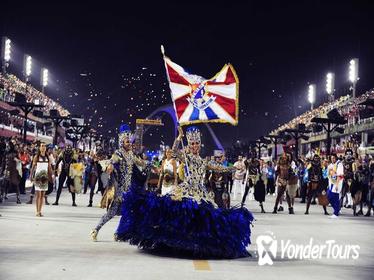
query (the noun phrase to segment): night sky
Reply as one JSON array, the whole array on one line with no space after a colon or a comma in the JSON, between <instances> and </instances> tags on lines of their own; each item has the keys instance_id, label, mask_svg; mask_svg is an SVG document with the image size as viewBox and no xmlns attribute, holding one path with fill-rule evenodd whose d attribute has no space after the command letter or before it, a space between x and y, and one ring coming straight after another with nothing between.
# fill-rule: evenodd
<instances>
[{"instance_id":1,"label":"night sky","mask_svg":"<svg viewBox=\"0 0 374 280\"><path fill-rule=\"evenodd\" d=\"M50 1L26 1L1 1L0 35L8 35L16 49L10 72L20 75L22 68L23 52L32 55L35 61L32 83L39 88L40 66L47 66L52 80L46 94L56 100L72 112L82 114L104 135L114 135L121 122L134 124L136 118L146 117L159 107L171 103L160 47L162 43L169 57L192 73L208 78L213 77L228 61L234 65L240 79L240 114L238 127L216 124L212 126L225 146L238 139L254 140L306 110L311 106L307 102L307 86L309 82L317 84L317 105L326 100L325 85L325 76L328 71L336 72L335 88L338 96L350 93L347 75L348 61L354 57L360 58L360 68L358 88L359 94L374 87L374 1L251 1L246 4L241 1L214 1L203 4L198 1L185 1L181 4L156 1L152 4L141 1L123 1L123 5L105 0L101 6L88 2L79 4L61 0L59 5ZM148 130L145 140L146 145L159 144L160 139L170 145L173 135L170 118L165 117L166 128Z\"/></svg>"}]
</instances>

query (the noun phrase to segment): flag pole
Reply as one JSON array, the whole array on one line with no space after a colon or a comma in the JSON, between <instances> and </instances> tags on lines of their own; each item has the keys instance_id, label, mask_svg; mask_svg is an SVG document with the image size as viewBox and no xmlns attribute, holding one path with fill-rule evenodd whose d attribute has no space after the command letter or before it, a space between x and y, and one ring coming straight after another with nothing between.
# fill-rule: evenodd
<instances>
[{"instance_id":1,"label":"flag pole","mask_svg":"<svg viewBox=\"0 0 374 280\"><path fill-rule=\"evenodd\" d=\"M184 144L183 139L181 139L182 148L182 152L184 156L185 162L185 164L187 176L189 176L190 172L189 173L189 168L187 163L187 159ZM164 62L166 65L165 58L165 50L163 45L161 45L161 52L163 56ZM167 78L170 86L170 81L167 69L167 67L165 67L167 72ZM180 128L181 128L178 118L178 116L176 115L177 123ZM175 115L176 114L176 110L173 111L175 111Z\"/></svg>"}]
</instances>

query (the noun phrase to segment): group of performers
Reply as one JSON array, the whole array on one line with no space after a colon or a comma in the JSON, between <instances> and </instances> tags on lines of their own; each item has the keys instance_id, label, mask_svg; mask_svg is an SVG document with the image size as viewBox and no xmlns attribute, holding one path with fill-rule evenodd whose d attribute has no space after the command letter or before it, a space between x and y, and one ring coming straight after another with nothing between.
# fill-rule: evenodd
<instances>
[{"instance_id":1,"label":"group of performers","mask_svg":"<svg viewBox=\"0 0 374 280\"><path fill-rule=\"evenodd\" d=\"M172 147L166 150L164 159L159 167L159 177L156 191L148 191L145 187L144 181L139 180L139 174L147 175L154 166L151 162L135 154L131 141L133 135L128 126L123 125L119 137L120 147L107 162L102 171L109 176L102 201L102 207L108 209L91 233L91 239L96 241L101 227L116 215L121 215L121 219L114 236L115 240L128 241L132 244L146 249L165 248L190 253L194 255L235 258L248 255L245 248L250 242L250 226L253 221L253 215L244 207L248 194L253 194L255 200L259 202L261 212L265 213L263 205L267 191L277 190L273 214L283 211L282 202L285 196L289 214L294 214L295 198L299 192L300 180L299 169L291 154L286 153L281 156L274 167L270 162L266 167L266 173L262 163L254 158L247 159L240 157L232 167L223 165L224 153L216 153L212 159L204 159L200 156L201 138L200 131L195 127L189 127L186 132L188 146L183 146L183 130L179 128L179 134ZM306 216L310 211L310 206L316 197L324 212L328 216L327 207L330 203L334 212L331 217L336 218L343 204L352 202L354 215L362 214L363 201L362 197L366 196L362 182L367 179L367 166L357 166L352 158L352 151L348 150L343 160L339 160L336 155L332 155L330 161L323 160L316 153L305 168L306 186ZM239 192L242 196L240 204L230 207L230 190L226 177L233 175L233 199L237 201ZM368 216L372 210L369 206Z\"/></svg>"},{"instance_id":2,"label":"group of performers","mask_svg":"<svg viewBox=\"0 0 374 280\"><path fill-rule=\"evenodd\" d=\"M195 256L233 258L248 256L246 246L250 244L250 227L254 216L244 207L229 207L225 198L225 190L221 187L219 178L222 174L234 172L235 167L226 167L218 162L213 163L200 157L201 137L199 129L195 127L189 127L186 132L188 145L184 148L182 139L184 135L183 131L179 128L179 135L175 141L172 148L167 151L167 156L161 167L161 177L158 184L166 183L160 195L155 192L146 191L142 183L138 181L134 175L134 169L146 170L152 168L150 162L136 156L132 150L131 140L132 134L128 126L122 125L119 137L120 147L113 155L105 171L111 175L103 199L104 205L108 210L97 225L91 232L92 239L96 242L99 231L103 225L116 215L121 215L121 219L114 236L115 240L127 241L144 249L166 249L191 254ZM218 177L214 182L214 186L210 188L204 183L209 172L212 177ZM183 165L183 171L177 169L174 157ZM183 176L177 176L177 172L182 172Z\"/></svg>"}]
</instances>

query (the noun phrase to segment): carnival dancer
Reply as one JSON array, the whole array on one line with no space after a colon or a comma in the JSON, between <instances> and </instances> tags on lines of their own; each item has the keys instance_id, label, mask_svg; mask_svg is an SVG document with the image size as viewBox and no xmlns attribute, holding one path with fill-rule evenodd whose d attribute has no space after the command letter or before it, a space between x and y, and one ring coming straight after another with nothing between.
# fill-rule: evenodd
<instances>
[{"instance_id":1,"label":"carnival dancer","mask_svg":"<svg viewBox=\"0 0 374 280\"><path fill-rule=\"evenodd\" d=\"M374 160L372 160L369 164L369 185L367 203L368 209L366 214L365 215L365 216L370 217L371 215L372 209L374 205Z\"/></svg>"},{"instance_id":2,"label":"carnival dancer","mask_svg":"<svg viewBox=\"0 0 374 280\"><path fill-rule=\"evenodd\" d=\"M70 193L71 193L73 202L73 206L76 205L75 201L77 193L78 194L80 194L83 187L83 183L84 163L84 155L82 151L79 151L79 153L74 154L74 159L72 163L70 164L68 185Z\"/></svg>"},{"instance_id":3,"label":"carnival dancer","mask_svg":"<svg viewBox=\"0 0 374 280\"><path fill-rule=\"evenodd\" d=\"M133 188L123 196L124 200L122 207L122 217L117 230L119 238L145 249L151 249L162 248L190 254L201 257L207 257L234 258L248 256L246 247L250 242L250 226L253 220L252 214L245 208L238 208L222 209L216 207L212 193L208 193L203 183L207 168L215 171L232 172L234 168L227 168L210 166L207 161L202 159L199 154L201 145L201 137L199 129L191 126L187 131L188 151L180 152L178 148L183 136L183 131L179 130L179 135L173 146L173 151L185 164L185 180L172 191L170 195L160 196L152 192L140 192Z\"/></svg>"},{"instance_id":4,"label":"carnival dancer","mask_svg":"<svg viewBox=\"0 0 374 280\"><path fill-rule=\"evenodd\" d=\"M235 172L233 176L233 198L235 201L238 197L239 192L241 195L245 194L241 191L244 189L243 183L244 177L246 173L246 167L244 162L242 156L239 156L237 161L234 163L234 167L236 168Z\"/></svg>"},{"instance_id":5,"label":"carnival dancer","mask_svg":"<svg viewBox=\"0 0 374 280\"><path fill-rule=\"evenodd\" d=\"M161 189L161 195L165 195L170 193L174 187L178 184L177 165L175 159L172 157L173 153L171 149L167 148L165 153L166 157L162 162L161 166L161 170L158 183L158 189Z\"/></svg>"},{"instance_id":6,"label":"carnival dancer","mask_svg":"<svg viewBox=\"0 0 374 280\"><path fill-rule=\"evenodd\" d=\"M99 170L98 172L99 166L99 159L93 151L92 151L87 159L87 167L85 171L87 177L86 182L87 186L89 186L90 190L89 205L88 203L87 207L92 207L93 199L95 192L95 187L99 177Z\"/></svg>"},{"instance_id":7,"label":"carnival dancer","mask_svg":"<svg viewBox=\"0 0 374 280\"><path fill-rule=\"evenodd\" d=\"M57 171L60 163L62 163L61 169L58 178L58 186L57 190L56 199L54 203L51 205L58 205L63 186L66 180L68 186L70 185L70 181L69 175L70 165L73 163L74 159L73 160L74 153L71 145L67 145L67 146L64 151L60 154L58 159L56 163L56 167L55 174L57 177ZM72 206L76 206L75 201L74 202L75 197L72 192L72 199L73 201Z\"/></svg>"},{"instance_id":8,"label":"carnival dancer","mask_svg":"<svg viewBox=\"0 0 374 280\"><path fill-rule=\"evenodd\" d=\"M329 215L329 213L327 211L327 206L329 205L328 196L328 184L329 186L328 171L329 161L326 159L324 159L322 165L322 179L318 193L318 204L322 206L323 206L324 211L324 215Z\"/></svg>"},{"instance_id":9,"label":"carnival dancer","mask_svg":"<svg viewBox=\"0 0 374 280\"><path fill-rule=\"evenodd\" d=\"M46 152L46 144L41 141L38 153L34 156L30 173L31 180L34 184L36 196L36 217L42 217L42 209L44 197L45 194L48 189L48 185L52 183L52 169L51 160Z\"/></svg>"},{"instance_id":10,"label":"carnival dancer","mask_svg":"<svg viewBox=\"0 0 374 280\"><path fill-rule=\"evenodd\" d=\"M218 207L220 208L224 208L229 205L229 198L228 191L226 188L225 172L223 172L224 168L223 163L224 155L223 151L217 150L216 149L214 158L215 157L214 161L210 163L212 165L210 166L215 166L215 170L212 170L212 172L210 178L210 187L214 194L214 200Z\"/></svg>"},{"instance_id":11,"label":"carnival dancer","mask_svg":"<svg viewBox=\"0 0 374 280\"><path fill-rule=\"evenodd\" d=\"M268 161L267 168L267 185L266 183L267 192L266 190L267 194L269 194L274 195L275 191L275 168L273 167L273 163L272 161Z\"/></svg>"},{"instance_id":12,"label":"carnival dancer","mask_svg":"<svg viewBox=\"0 0 374 280\"><path fill-rule=\"evenodd\" d=\"M339 214L341 208L340 197L342 190L344 175L344 167L341 161L337 161L337 159L336 155L331 155L331 162L328 168L329 187L328 192L328 198L331 205L333 207L334 211L333 215L329 216L332 218L338 218Z\"/></svg>"},{"instance_id":13,"label":"carnival dancer","mask_svg":"<svg viewBox=\"0 0 374 280\"><path fill-rule=\"evenodd\" d=\"M291 164L289 156L285 153L279 158L276 170L277 176L276 182L277 190L277 195L274 208L272 213L277 215L277 211L280 211L279 209L277 210L278 206L278 205L283 198L284 194L286 190L290 173ZM287 201L289 208L289 213L293 215L293 209L291 209L290 201L288 198Z\"/></svg>"},{"instance_id":14,"label":"carnival dancer","mask_svg":"<svg viewBox=\"0 0 374 280\"><path fill-rule=\"evenodd\" d=\"M351 192L353 203L352 207L353 209L353 214L354 216L363 215L363 210L362 212L363 204L363 200L367 200L366 199L368 192L369 176L369 172L370 173L368 168L363 160L359 160L361 161L358 161L357 169L355 173L355 179L351 188ZM360 209L357 213L357 205L361 206L360 207Z\"/></svg>"},{"instance_id":15,"label":"carnival dancer","mask_svg":"<svg viewBox=\"0 0 374 280\"><path fill-rule=\"evenodd\" d=\"M4 199L8 199L7 196L9 189L15 188L16 192L16 203L21 205L19 185L22 173L21 166L21 162L18 158L18 153L17 148L16 141L17 140L13 139L7 143L4 160L3 159L3 164L1 173L0 197L0 203Z\"/></svg>"},{"instance_id":16,"label":"carnival dancer","mask_svg":"<svg viewBox=\"0 0 374 280\"><path fill-rule=\"evenodd\" d=\"M110 175L107 187L102 200L102 208L107 208L107 213L103 215L96 227L91 232L91 237L93 241L97 241L97 235L101 228L110 220L115 216L121 214L122 194L123 192L127 192L130 186L133 173L133 168L134 164L144 167L146 166L146 162L135 156L132 150L132 146L131 141L132 137L132 133L129 126L124 124L120 126L119 143L119 149L114 153L106 170ZM117 241L117 235L115 232L114 236L114 240Z\"/></svg>"},{"instance_id":17,"label":"carnival dancer","mask_svg":"<svg viewBox=\"0 0 374 280\"><path fill-rule=\"evenodd\" d=\"M266 213L263 207L263 203L265 200L266 193L266 189L263 176L259 176L259 178L255 185L254 186L254 197L257 202L259 202L259 205L261 209L261 213Z\"/></svg>"},{"instance_id":18,"label":"carnival dancer","mask_svg":"<svg viewBox=\"0 0 374 280\"><path fill-rule=\"evenodd\" d=\"M286 193L286 198L289 205L289 214L294 214L294 207L295 197L296 197L299 186L298 167L296 164L296 162L292 160L292 156L290 155L289 154L290 158L291 164L289 172L289 178L287 182Z\"/></svg>"},{"instance_id":19,"label":"carnival dancer","mask_svg":"<svg viewBox=\"0 0 374 280\"><path fill-rule=\"evenodd\" d=\"M244 182L245 188L245 190L242 199L242 203L241 201L242 206L245 204L246 198L248 194L250 191L252 192L255 190L251 188L253 188L257 182L259 178L260 174L260 164L258 160L253 157L248 161L247 160L246 170L246 174ZM251 193L250 195L253 196L253 194Z\"/></svg>"},{"instance_id":20,"label":"carnival dancer","mask_svg":"<svg viewBox=\"0 0 374 280\"><path fill-rule=\"evenodd\" d=\"M346 208L352 208L353 200L352 201L351 187L356 183L354 175L357 169L356 163L355 163L353 155L353 151L351 149L347 149L345 152L345 157L343 161L344 171L344 177L342 194L341 201L341 206L345 205L343 206Z\"/></svg>"},{"instance_id":21,"label":"carnival dancer","mask_svg":"<svg viewBox=\"0 0 374 280\"><path fill-rule=\"evenodd\" d=\"M321 161L319 155L315 154L312 159L310 167L308 169L308 175L307 196L307 201L306 210L305 214L308 215L311 202L313 197L317 196L317 194L322 185L322 181L323 177ZM325 215L327 212L326 206L323 206L324 210Z\"/></svg>"}]
</instances>

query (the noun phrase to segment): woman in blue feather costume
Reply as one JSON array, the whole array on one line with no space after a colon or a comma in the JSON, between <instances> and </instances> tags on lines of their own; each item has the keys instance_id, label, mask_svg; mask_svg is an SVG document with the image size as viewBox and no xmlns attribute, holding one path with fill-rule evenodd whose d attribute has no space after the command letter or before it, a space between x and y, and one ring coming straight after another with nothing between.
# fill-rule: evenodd
<instances>
[{"instance_id":1,"label":"woman in blue feather costume","mask_svg":"<svg viewBox=\"0 0 374 280\"><path fill-rule=\"evenodd\" d=\"M183 137L183 132L180 128L180 133L173 146L173 151L178 158L186 164L186 174L184 182L179 185L168 195L160 196L152 192L146 192L134 187L123 194L122 215L117 231L118 238L144 249L170 249L177 252L189 254L195 257L214 258L236 258L250 256L246 248L250 243L250 227L254 216L244 207L240 208L222 209L217 207L214 202L214 195L207 191L203 183L206 170L213 170L223 172L232 172L231 168L212 166L199 156L201 140L200 131L195 127L190 127L186 132L188 147L182 152L177 149Z\"/></svg>"}]
</instances>

